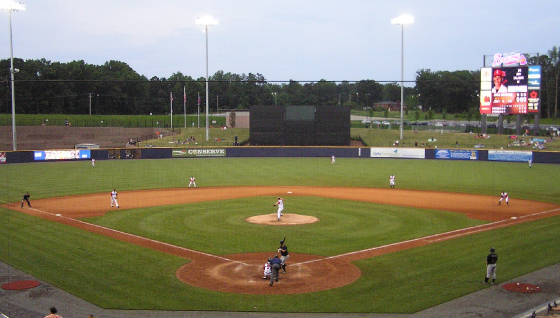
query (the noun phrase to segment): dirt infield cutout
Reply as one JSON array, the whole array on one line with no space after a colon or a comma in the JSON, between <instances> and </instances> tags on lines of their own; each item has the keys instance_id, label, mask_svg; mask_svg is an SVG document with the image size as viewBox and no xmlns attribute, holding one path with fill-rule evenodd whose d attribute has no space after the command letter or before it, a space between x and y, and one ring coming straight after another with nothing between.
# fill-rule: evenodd
<instances>
[{"instance_id":1,"label":"dirt infield cutout","mask_svg":"<svg viewBox=\"0 0 560 318\"><path fill-rule=\"evenodd\" d=\"M317 217L306 215L302 215L295 213L284 213L280 220L277 219L277 213L269 214L258 215L246 218L246 221L250 223L259 224L272 225L276 226L295 225L309 224L314 223L320 221Z\"/></svg>"},{"instance_id":2,"label":"dirt infield cutout","mask_svg":"<svg viewBox=\"0 0 560 318\"><path fill-rule=\"evenodd\" d=\"M118 198L122 209L127 209L258 196L313 196L450 211L464 214L472 218L490 221L486 224L353 252L327 257L295 253L291 250L287 273L282 273L278 284L271 288L262 277L264 262L276 252L226 255L214 255L169 244L85 222L79 218L106 214L110 209L109 196L105 193L52 198L33 201L33 208L20 208L19 202L2 205L8 208L124 241L189 259L189 263L179 268L176 273L177 279L194 286L224 292L252 294L292 294L313 292L345 286L359 279L361 272L352 261L425 245L496 228L560 214L560 206L548 203L516 199L512 199L509 206L497 206L497 197L465 194L424 191L363 188L286 186L278 187L266 186L262 187L215 187L191 189L166 189L131 191L121 191ZM271 225L293 225L313 223L320 221L315 216L296 213L286 213L278 223L275 214L258 215L247 218L247 222L261 222Z\"/></svg>"}]
</instances>

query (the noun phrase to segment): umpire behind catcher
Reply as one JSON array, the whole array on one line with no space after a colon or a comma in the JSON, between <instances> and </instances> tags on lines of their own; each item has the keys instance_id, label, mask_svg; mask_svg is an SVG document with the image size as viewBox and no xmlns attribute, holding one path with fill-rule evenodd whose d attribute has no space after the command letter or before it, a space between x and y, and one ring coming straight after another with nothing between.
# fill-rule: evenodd
<instances>
[{"instance_id":1,"label":"umpire behind catcher","mask_svg":"<svg viewBox=\"0 0 560 318\"><path fill-rule=\"evenodd\" d=\"M269 286L273 286L274 282L274 281L278 281L279 271L281 267L281 261L280 259L276 254L273 258L269 259L269 263L271 264L271 268L272 274L271 272Z\"/></svg>"}]
</instances>

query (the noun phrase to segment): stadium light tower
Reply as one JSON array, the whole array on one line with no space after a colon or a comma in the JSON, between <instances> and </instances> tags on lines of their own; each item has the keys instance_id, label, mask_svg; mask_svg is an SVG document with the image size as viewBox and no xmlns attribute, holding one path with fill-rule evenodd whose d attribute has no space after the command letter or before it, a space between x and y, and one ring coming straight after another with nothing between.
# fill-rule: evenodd
<instances>
[{"instance_id":1,"label":"stadium light tower","mask_svg":"<svg viewBox=\"0 0 560 318\"><path fill-rule=\"evenodd\" d=\"M403 136L403 117L404 81L404 27L405 25L414 23L414 17L407 14L403 14L395 18L391 19L391 24L401 25L401 96L400 119L400 139L402 142Z\"/></svg>"},{"instance_id":2,"label":"stadium light tower","mask_svg":"<svg viewBox=\"0 0 560 318\"><path fill-rule=\"evenodd\" d=\"M198 25L204 26L205 34L205 45L206 67L206 141L209 142L209 94L208 71L208 25L215 25L219 22L214 18L210 16L204 16L196 19L195 23Z\"/></svg>"},{"instance_id":3,"label":"stadium light tower","mask_svg":"<svg viewBox=\"0 0 560 318\"><path fill-rule=\"evenodd\" d=\"M17 11L25 11L26 7L24 6L26 5L21 2L13 0L0 0L0 11L7 11L9 15L9 21L10 43L10 66L11 86L12 108L12 133L13 141L12 139L13 147L13 151L17 150L16 134L15 111L15 96L14 77L14 73L19 70L14 69L13 62L13 51L12 28L12 12Z\"/></svg>"}]
</instances>

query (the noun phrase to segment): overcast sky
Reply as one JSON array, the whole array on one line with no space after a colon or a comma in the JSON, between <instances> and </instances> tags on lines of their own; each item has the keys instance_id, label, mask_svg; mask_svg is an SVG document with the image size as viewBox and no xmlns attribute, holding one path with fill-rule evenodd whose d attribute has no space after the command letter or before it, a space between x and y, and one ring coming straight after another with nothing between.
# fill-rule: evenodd
<instances>
[{"instance_id":1,"label":"overcast sky","mask_svg":"<svg viewBox=\"0 0 560 318\"><path fill-rule=\"evenodd\" d=\"M356 80L399 81L401 76L401 27L390 23L390 19L407 12L415 17L415 23L404 28L405 80L414 80L416 71L424 68L435 71L475 70L481 67L484 54L490 55L499 52L545 53L555 45L560 45L560 0L536 0L532 1L510 0L497 2L480 0L420 0L412 1L390 0L376 1L342 0L286 0L282 1L212 0L26 0L27 11L13 13L13 31L14 57L28 59L44 58L51 61L83 60L91 64L102 64L109 60L123 61L145 77L168 77L177 71L196 78L205 76L205 50L203 29L195 24L195 18L208 14L216 18L220 24L209 28L209 72L260 73L268 80ZM7 12L0 13L0 58L9 58L9 22Z\"/></svg>"}]
</instances>

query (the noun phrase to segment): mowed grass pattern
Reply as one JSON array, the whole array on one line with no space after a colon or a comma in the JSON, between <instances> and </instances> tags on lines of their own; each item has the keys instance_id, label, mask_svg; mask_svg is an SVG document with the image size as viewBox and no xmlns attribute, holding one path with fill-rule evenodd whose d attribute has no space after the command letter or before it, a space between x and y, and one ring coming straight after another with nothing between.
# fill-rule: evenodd
<instances>
[{"instance_id":1,"label":"mowed grass pattern","mask_svg":"<svg viewBox=\"0 0 560 318\"><path fill-rule=\"evenodd\" d=\"M24 191L30 191L32 199L66 195L102 192L109 192L114 188L120 191L139 189L186 187L188 176L195 175L199 186L282 185L335 186L352 187L388 187L388 177L392 174L396 175L398 188L471 193L497 196L502 191L510 192L510 197L560 203L560 189L557 178L560 174L560 165L538 164L529 169L526 163L474 162L435 160L356 159L338 158L335 165L330 165L330 158L217 158L213 159L125 160L97 161L95 169L86 161L0 165L0 180L5 180L0 195L0 199L7 202L20 200Z\"/></svg>"},{"instance_id":2,"label":"mowed grass pattern","mask_svg":"<svg viewBox=\"0 0 560 318\"><path fill-rule=\"evenodd\" d=\"M301 253L329 256L360 250L428 235L476 225L483 223L456 213L400 207L359 202L312 197L302 197L294 196L285 198L285 213L296 213L317 216L321 221L312 224L282 227L252 224L245 221L248 216L272 213L275 197L263 197L218 201L111 212L104 216L88 219L89 222L180 246L219 255L236 253L273 251L277 240L285 236L289 238L292 250Z\"/></svg>"},{"instance_id":3,"label":"mowed grass pattern","mask_svg":"<svg viewBox=\"0 0 560 318\"><path fill-rule=\"evenodd\" d=\"M490 246L495 247L500 255L497 280L502 281L560 262L560 239L557 234L560 218L554 217L355 262L362 271L362 278L350 285L327 291L297 295L242 295L216 292L189 286L178 281L174 272L187 260L1 208L0 221L5 225L0 246L0 259L47 282L105 308L133 309L316 312L414 312L483 288L484 260ZM521 163L471 162L425 160L357 159L337 158L336 165L331 165L329 158L232 158L228 159L196 159L99 161L94 169L86 162L75 162L5 165L0 166L0 201L17 202L24 191L30 191L33 199L47 197L109 191L114 187L121 191L186 186L186 176L195 175L200 186L271 185L303 185L359 187L387 187L388 176L395 173L399 188L474 193L494 195L506 189L512 197L559 203L560 194L557 185L560 166L536 164L532 169ZM254 214L249 209L272 213L273 198L259 197L127 211L123 210L91 221L128 230L187 247L198 246L217 254L272 250L281 235L287 234L292 252L332 255L346 251L385 244L403 237L413 237L479 222L462 218L454 213L399 208L366 203L341 201L311 197L292 197L286 203L287 210L308 211L310 206L323 207L316 212L322 222L287 229L245 224L243 217Z\"/></svg>"}]
</instances>

